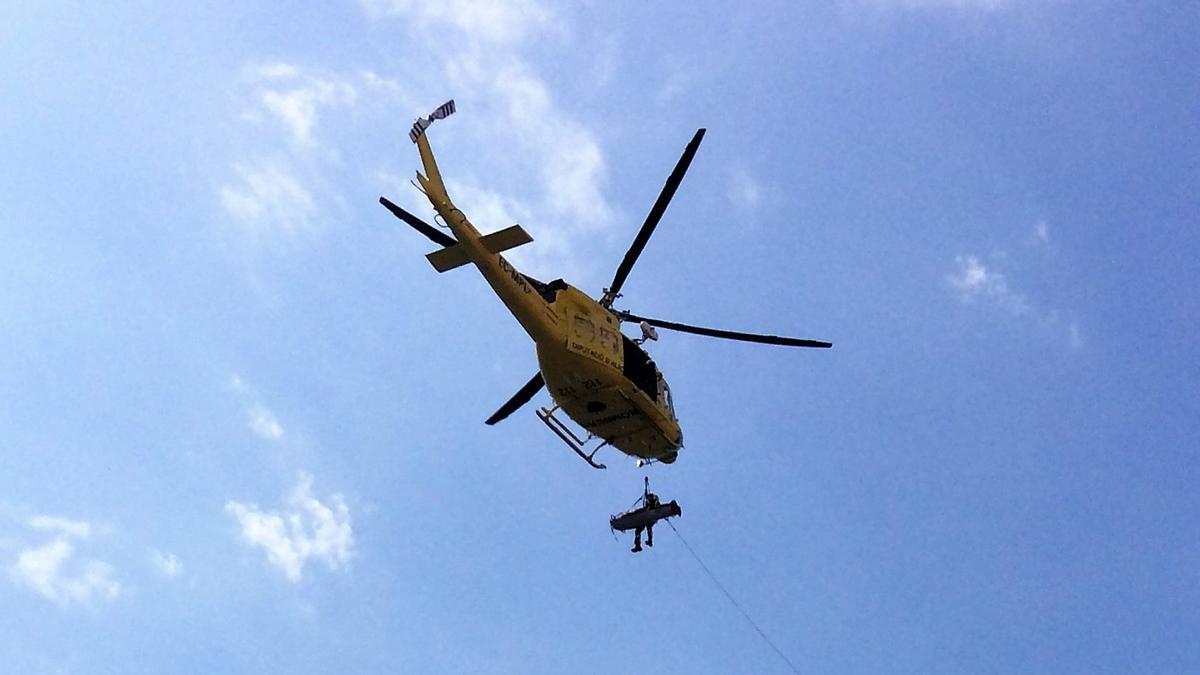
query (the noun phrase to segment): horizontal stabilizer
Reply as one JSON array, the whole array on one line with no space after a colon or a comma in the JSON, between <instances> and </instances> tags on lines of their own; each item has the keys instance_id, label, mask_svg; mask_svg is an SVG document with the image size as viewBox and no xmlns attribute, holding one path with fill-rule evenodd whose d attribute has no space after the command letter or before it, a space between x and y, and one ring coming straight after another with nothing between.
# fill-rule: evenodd
<instances>
[{"instance_id":1,"label":"horizontal stabilizer","mask_svg":"<svg viewBox=\"0 0 1200 675\"><path fill-rule=\"evenodd\" d=\"M480 241L485 249L492 253L499 253L533 241L532 237L518 224L482 237ZM438 272L445 272L471 262L464 247L461 243L456 243L440 250L430 253L426 257Z\"/></svg>"}]
</instances>

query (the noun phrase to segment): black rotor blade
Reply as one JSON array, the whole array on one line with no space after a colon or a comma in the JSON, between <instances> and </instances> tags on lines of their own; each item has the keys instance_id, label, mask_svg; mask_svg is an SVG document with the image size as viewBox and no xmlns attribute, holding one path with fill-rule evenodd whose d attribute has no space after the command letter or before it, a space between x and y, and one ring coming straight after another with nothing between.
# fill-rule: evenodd
<instances>
[{"instance_id":1,"label":"black rotor blade","mask_svg":"<svg viewBox=\"0 0 1200 675\"><path fill-rule=\"evenodd\" d=\"M538 393L545 383L542 374L539 372L531 379L511 398L505 403L490 417L484 422L488 425L493 425L504 419L532 399L534 395Z\"/></svg>"},{"instance_id":2,"label":"black rotor blade","mask_svg":"<svg viewBox=\"0 0 1200 675\"><path fill-rule=\"evenodd\" d=\"M452 246L457 243L453 237L430 225L424 221L390 201L385 197L380 196L379 202L398 218L403 221L434 242L444 247Z\"/></svg>"},{"instance_id":3,"label":"black rotor blade","mask_svg":"<svg viewBox=\"0 0 1200 675\"><path fill-rule=\"evenodd\" d=\"M670 175L631 246L618 268L610 285L606 290L607 307L615 299L627 277L669 204L689 167L695 155L706 130L700 127L688 144L674 169Z\"/></svg>"},{"instance_id":4,"label":"black rotor blade","mask_svg":"<svg viewBox=\"0 0 1200 675\"><path fill-rule=\"evenodd\" d=\"M635 315L631 313L622 311L617 313L619 318L623 321L634 322L645 322L656 327L688 333L733 340L773 345L818 348L830 348L832 343L821 341L749 333L701 327Z\"/></svg>"}]
</instances>

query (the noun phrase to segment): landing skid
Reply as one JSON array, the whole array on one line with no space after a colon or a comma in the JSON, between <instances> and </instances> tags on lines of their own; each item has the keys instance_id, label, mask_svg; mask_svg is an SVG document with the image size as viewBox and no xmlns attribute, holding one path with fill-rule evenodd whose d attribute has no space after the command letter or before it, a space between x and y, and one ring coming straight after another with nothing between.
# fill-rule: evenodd
<instances>
[{"instance_id":1,"label":"landing skid","mask_svg":"<svg viewBox=\"0 0 1200 675\"><path fill-rule=\"evenodd\" d=\"M584 451L584 446L595 437L589 435L588 439L581 439L575 434L560 420L554 414L558 409L558 405L551 408L541 408L536 411L537 417L569 447L586 462L595 469L606 469L606 465L595 462L593 457L599 450L608 445L608 441L603 441L588 453Z\"/></svg>"}]
</instances>

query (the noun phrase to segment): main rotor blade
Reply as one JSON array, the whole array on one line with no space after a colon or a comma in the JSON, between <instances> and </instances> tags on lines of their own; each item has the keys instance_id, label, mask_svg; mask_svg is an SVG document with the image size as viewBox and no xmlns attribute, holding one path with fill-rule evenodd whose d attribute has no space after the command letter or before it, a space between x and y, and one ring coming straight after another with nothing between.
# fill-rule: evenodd
<instances>
[{"instance_id":1,"label":"main rotor blade","mask_svg":"<svg viewBox=\"0 0 1200 675\"><path fill-rule=\"evenodd\" d=\"M543 375L539 372L531 379L511 398L505 403L490 417L484 422L488 425L494 425L510 415L519 408L530 401L540 390L545 385Z\"/></svg>"},{"instance_id":2,"label":"main rotor blade","mask_svg":"<svg viewBox=\"0 0 1200 675\"><path fill-rule=\"evenodd\" d=\"M444 247L452 246L457 243L453 237L435 228L419 218L395 204L386 198L381 196L378 201L398 218L403 221L434 242Z\"/></svg>"},{"instance_id":3,"label":"main rotor blade","mask_svg":"<svg viewBox=\"0 0 1200 675\"><path fill-rule=\"evenodd\" d=\"M726 339L756 343L786 346L818 348L830 348L832 343L821 341L749 333L701 327L635 315L629 312L623 311L616 313L622 321L633 322L645 322L653 326L676 331Z\"/></svg>"},{"instance_id":4,"label":"main rotor blade","mask_svg":"<svg viewBox=\"0 0 1200 675\"><path fill-rule=\"evenodd\" d=\"M627 277L669 204L688 169L706 131L704 128L700 128L688 144L674 169L670 175L631 246L620 264L610 285L605 291L604 304L607 308L617 296Z\"/></svg>"}]
</instances>

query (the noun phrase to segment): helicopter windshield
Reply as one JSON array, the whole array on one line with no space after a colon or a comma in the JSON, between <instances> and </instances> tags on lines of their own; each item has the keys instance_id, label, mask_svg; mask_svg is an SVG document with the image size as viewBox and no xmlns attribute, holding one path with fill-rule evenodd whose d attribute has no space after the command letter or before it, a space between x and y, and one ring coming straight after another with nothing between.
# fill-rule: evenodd
<instances>
[{"instance_id":1,"label":"helicopter windshield","mask_svg":"<svg viewBox=\"0 0 1200 675\"><path fill-rule=\"evenodd\" d=\"M663 379L660 372L658 377L659 389L659 399L662 404L670 413L673 419L676 417L671 392L664 378Z\"/></svg>"}]
</instances>

